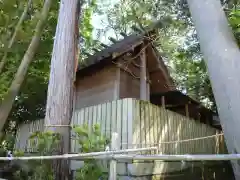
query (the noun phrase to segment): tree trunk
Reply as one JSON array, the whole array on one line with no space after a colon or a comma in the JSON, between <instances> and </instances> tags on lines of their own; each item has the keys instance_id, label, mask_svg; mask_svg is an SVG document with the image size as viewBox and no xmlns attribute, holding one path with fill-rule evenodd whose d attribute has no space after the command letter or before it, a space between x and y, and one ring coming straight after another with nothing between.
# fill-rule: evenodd
<instances>
[{"instance_id":1,"label":"tree trunk","mask_svg":"<svg viewBox=\"0 0 240 180\"><path fill-rule=\"evenodd\" d=\"M10 113L15 99L19 92L21 86L24 80L27 73L28 68L33 58L38 47L40 41L40 37L46 21L48 16L49 11L51 6L52 0L45 0L45 2L41 13L41 17L38 22L36 26L35 32L31 42L23 58L12 83L4 99L1 104L0 109L0 132L2 132L2 130L5 124Z\"/></svg>"},{"instance_id":2,"label":"tree trunk","mask_svg":"<svg viewBox=\"0 0 240 180\"><path fill-rule=\"evenodd\" d=\"M75 72L76 56L75 58L76 50L76 34L78 30L76 27L76 23L78 19L79 7L79 0L61 0L57 26L56 31L52 55L50 76L48 88L48 93L46 111L45 122L46 130L52 130L55 132L60 134L62 138L61 145L60 150L59 148L60 153L68 153L70 146L70 131L69 127L70 121L72 117L73 105L73 95ZM54 163L56 172L55 179L62 180L68 179L69 171L68 164L67 160L59 160Z\"/></svg>"},{"instance_id":3,"label":"tree trunk","mask_svg":"<svg viewBox=\"0 0 240 180\"><path fill-rule=\"evenodd\" d=\"M235 41L225 15L223 11L219 0L188 0L190 11L197 30L201 48L203 54L208 68L210 78L220 117L221 123L224 133L226 143L229 153L240 153L240 137L239 128L240 122L239 118L240 86L240 63L239 59L240 55L239 49ZM232 161L235 177L238 180L240 179L240 165L239 161Z\"/></svg>"},{"instance_id":4,"label":"tree trunk","mask_svg":"<svg viewBox=\"0 0 240 180\"><path fill-rule=\"evenodd\" d=\"M28 2L24 9L24 10L15 28L15 30L12 37L9 42L8 46L5 51L2 59L0 63L0 74L1 74L5 65L7 58L8 53L12 46L16 38L18 31L20 28L26 16L30 6L32 4L32 0L28 0Z\"/></svg>"}]
</instances>

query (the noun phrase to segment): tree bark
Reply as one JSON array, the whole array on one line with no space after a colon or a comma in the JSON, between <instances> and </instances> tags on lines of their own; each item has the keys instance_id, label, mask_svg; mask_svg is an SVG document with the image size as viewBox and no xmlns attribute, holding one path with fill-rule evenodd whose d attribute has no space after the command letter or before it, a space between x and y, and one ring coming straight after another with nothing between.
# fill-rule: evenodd
<instances>
[{"instance_id":1,"label":"tree bark","mask_svg":"<svg viewBox=\"0 0 240 180\"><path fill-rule=\"evenodd\" d=\"M224 132L227 147L229 153L240 153L240 137L239 128L240 122L239 118L240 86L240 63L239 59L240 55L239 49L235 41L225 15L223 11L219 0L188 0L188 3L200 42L201 50L203 54L207 65L210 78L220 117L221 124ZM240 180L240 165L239 161L232 161L233 168L236 180Z\"/></svg>"},{"instance_id":2,"label":"tree bark","mask_svg":"<svg viewBox=\"0 0 240 180\"><path fill-rule=\"evenodd\" d=\"M5 51L0 63L0 74L1 74L5 65L7 58L8 53L12 46L15 41L17 34L26 16L30 6L32 4L32 0L28 0L28 2L24 9L24 10L16 26L13 34L12 37L9 42L8 46Z\"/></svg>"},{"instance_id":3,"label":"tree bark","mask_svg":"<svg viewBox=\"0 0 240 180\"><path fill-rule=\"evenodd\" d=\"M70 146L70 131L69 127L70 121L72 117L73 105L73 94L75 73L76 57L76 34L78 30L76 27L78 21L79 5L79 0L61 0L57 26L56 31L52 55L50 77L49 81L46 111L45 122L46 130L52 130L55 132L60 134L62 138L59 151L62 153L68 153ZM62 180L68 179L69 175L69 169L68 164L70 163L66 160L59 160L54 163L56 172L55 179Z\"/></svg>"},{"instance_id":4,"label":"tree bark","mask_svg":"<svg viewBox=\"0 0 240 180\"><path fill-rule=\"evenodd\" d=\"M39 45L41 34L48 16L49 11L51 6L52 0L45 0L45 2L41 13L41 17L38 22L36 26L35 32L31 42L23 58L15 76L4 99L1 104L0 109L0 132L2 132L4 126L11 111L14 102L16 97L18 94L21 86L25 78L29 66L32 61L36 51Z\"/></svg>"}]
</instances>

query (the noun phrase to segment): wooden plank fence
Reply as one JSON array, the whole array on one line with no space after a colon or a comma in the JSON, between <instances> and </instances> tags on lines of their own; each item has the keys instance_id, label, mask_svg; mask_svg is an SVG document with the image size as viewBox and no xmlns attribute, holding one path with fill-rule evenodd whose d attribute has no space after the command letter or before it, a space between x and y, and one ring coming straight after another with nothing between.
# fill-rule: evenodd
<instances>
[{"instance_id":1,"label":"wooden plank fence","mask_svg":"<svg viewBox=\"0 0 240 180\"><path fill-rule=\"evenodd\" d=\"M165 109L152 104L148 102L129 98L127 98L93 106L77 110L73 114L71 125L89 124L88 125L100 124L102 134L110 137L111 133L114 132L119 133L120 149L126 149L159 146L158 153L163 154L217 154L226 153L226 149L222 135L211 138L196 140L191 140L184 142L174 142L177 141L215 135L221 133L220 131L210 126ZM131 162L119 164L122 167L117 168L122 175L130 174L136 176L164 173L174 171L179 171L182 167L182 162L155 162L142 163L138 162ZM39 120L28 124L20 125L17 135L16 148L23 149L27 146L29 150L27 139L31 132L38 130L43 130L43 120ZM71 143L71 152L77 153L79 147L76 141L72 138ZM157 153L152 151L144 153ZM72 166L77 166L76 164Z\"/></svg>"}]
</instances>

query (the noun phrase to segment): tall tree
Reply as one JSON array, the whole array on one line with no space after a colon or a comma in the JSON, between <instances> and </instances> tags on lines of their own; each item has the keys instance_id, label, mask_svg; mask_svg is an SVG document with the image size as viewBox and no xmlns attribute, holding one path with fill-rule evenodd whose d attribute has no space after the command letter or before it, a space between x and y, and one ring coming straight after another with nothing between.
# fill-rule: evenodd
<instances>
[{"instance_id":1,"label":"tall tree","mask_svg":"<svg viewBox=\"0 0 240 180\"><path fill-rule=\"evenodd\" d=\"M49 11L51 6L52 0L46 0L44 3L43 10L42 8L41 16L37 24L34 35L30 44L23 58L15 76L4 99L1 103L0 110L0 132L2 131L4 126L11 111L14 102L16 97L18 94L21 86L24 80L27 73L28 68L34 57L36 51L38 47L40 40L41 34L48 16Z\"/></svg>"},{"instance_id":2,"label":"tall tree","mask_svg":"<svg viewBox=\"0 0 240 180\"><path fill-rule=\"evenodd\" d=\"M240 55L239 49L236 43L230 28L229 28L227 20L219 0L188 0L188 3L194 24L196 28L199 39L201 50L205 58L216 102L221 122L225 136L226 143L229 153L240 153L240 134L238 129L240 122L239 118L240 86L240 80L239 75L240 63L239 59ZM236 179L240 180L240 164L236 161L232 161L234 171Z\"/></svg>"},{"instance_id":3,"label":"tall tree","mask_svg":"<svg viewBox=\"0 0 240 180\"><path fill-rule=\"evenodd\" d=\"M52 55L51 64L50 77L49 81L47 101L45 121L46 129L49 130L54 130L54 132L58 133L62 136L61 142L60 153L69 153L69 143L70 135L69 126L72 115L74 86L75 71L76 49L76 36L78 29L76 27L78 20L80 10L79 6L80 6L79 0L61 0L57 26L56 31ZM67 160L63 160L56 163L56 175L55 179L68 179L68 164Z\"/></svg>"},{"instance_id":4,"label":"tall tree","mask_svg":"<svg viewBox=\"0 0 240 180\"><path fill-rule=\"evenodd\" d=\"M6 62L8 53L10 49L11 49L14 42L16 38L18 32L21 27L21 26L27 15L29 9L32 3L32 0L28 0L28 2L25 7L23 12L15 28L15 30L13 34L5 51L0 63L0 74L2 73L4 66Z\"/></svg>"}]
</instances>

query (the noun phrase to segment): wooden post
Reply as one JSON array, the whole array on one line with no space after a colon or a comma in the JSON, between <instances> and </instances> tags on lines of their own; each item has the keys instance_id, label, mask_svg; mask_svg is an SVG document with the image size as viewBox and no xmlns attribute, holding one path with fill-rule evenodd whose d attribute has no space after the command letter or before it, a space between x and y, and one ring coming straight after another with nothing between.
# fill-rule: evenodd
<instances>
[{"instance_id":1,"label":"wooden post","mask_svg":"<svg viewBox=\"0 0 240 180\"><path fill-rule=\"evenodd\" d=\"M146 98L149 102L150 100L150 83L151 85L149 71L147 70L147 66L146 68L146 76L147 74L146 79L147 77L146 82L146 89L147 87L146 92Z\"/></svg>"},{"instance_id":2,"label":"wooden post","mask_svg":"<svg viewBox=\"0 0 240 180\"><path fill-rule=\"evenodd\" d=\"M165 97L163 95L161 98L161 104L164 109L165 107Z\"/></svg>"},{"instance_id":3,"label":"wooden post","mask_svg":"<svg viewBox=\"0 0 240 180\"><path fill-rule=\"evenodd\" d=\"M198 121L201 121L201 115L198 111Z\"/></svg>"},{"instance_id":4,"label":"wooden post","mask_svg":"<svg viewBox=\"0 0 240 180\"><path fill-rule=\"evenodd\" d=\"M143 100L148 100L147 93L147 78L146 63L146 53L145 49L143 50L142 51L140 57L141 62L140 73L140 99Z\"/></svg>"},{"instance_id":5,"label":"wooden post","mask_svg":"<svg viewBox=\"0 0 240 180\"><path fill-rule=\"evenodd\" d=\"M185 106L186 117L189 117L189 107L187 103Z\"/></svg>"},{"instance_id":6,"label":"wooden post","mask_svg":"<svg viewBox=\"0 0 240 180\"><path fill-rule=\"evenodd\" d=\"M117 169L116 171L117 161L115 160L111 160L110 163L109 179L110 180L117 180ZM115 151L119 149L119 145L120 145L118 141L118 133L114 133L116 132L112 133L111 144L111 151L112 151L116 150Z\"/></svg>"},{"instance_id":7,"label":"wooden post","mask_svg":"<svg viewBox=\"0 0 240 180\"><path fill-rule=\"evenodd\" d=\"M116 100L120 99L120 81L121 69L117 66L116 74L115 78L115 82L113 83L115 83L114 88L114 100Z\"/></svg>"}]
</instances>

